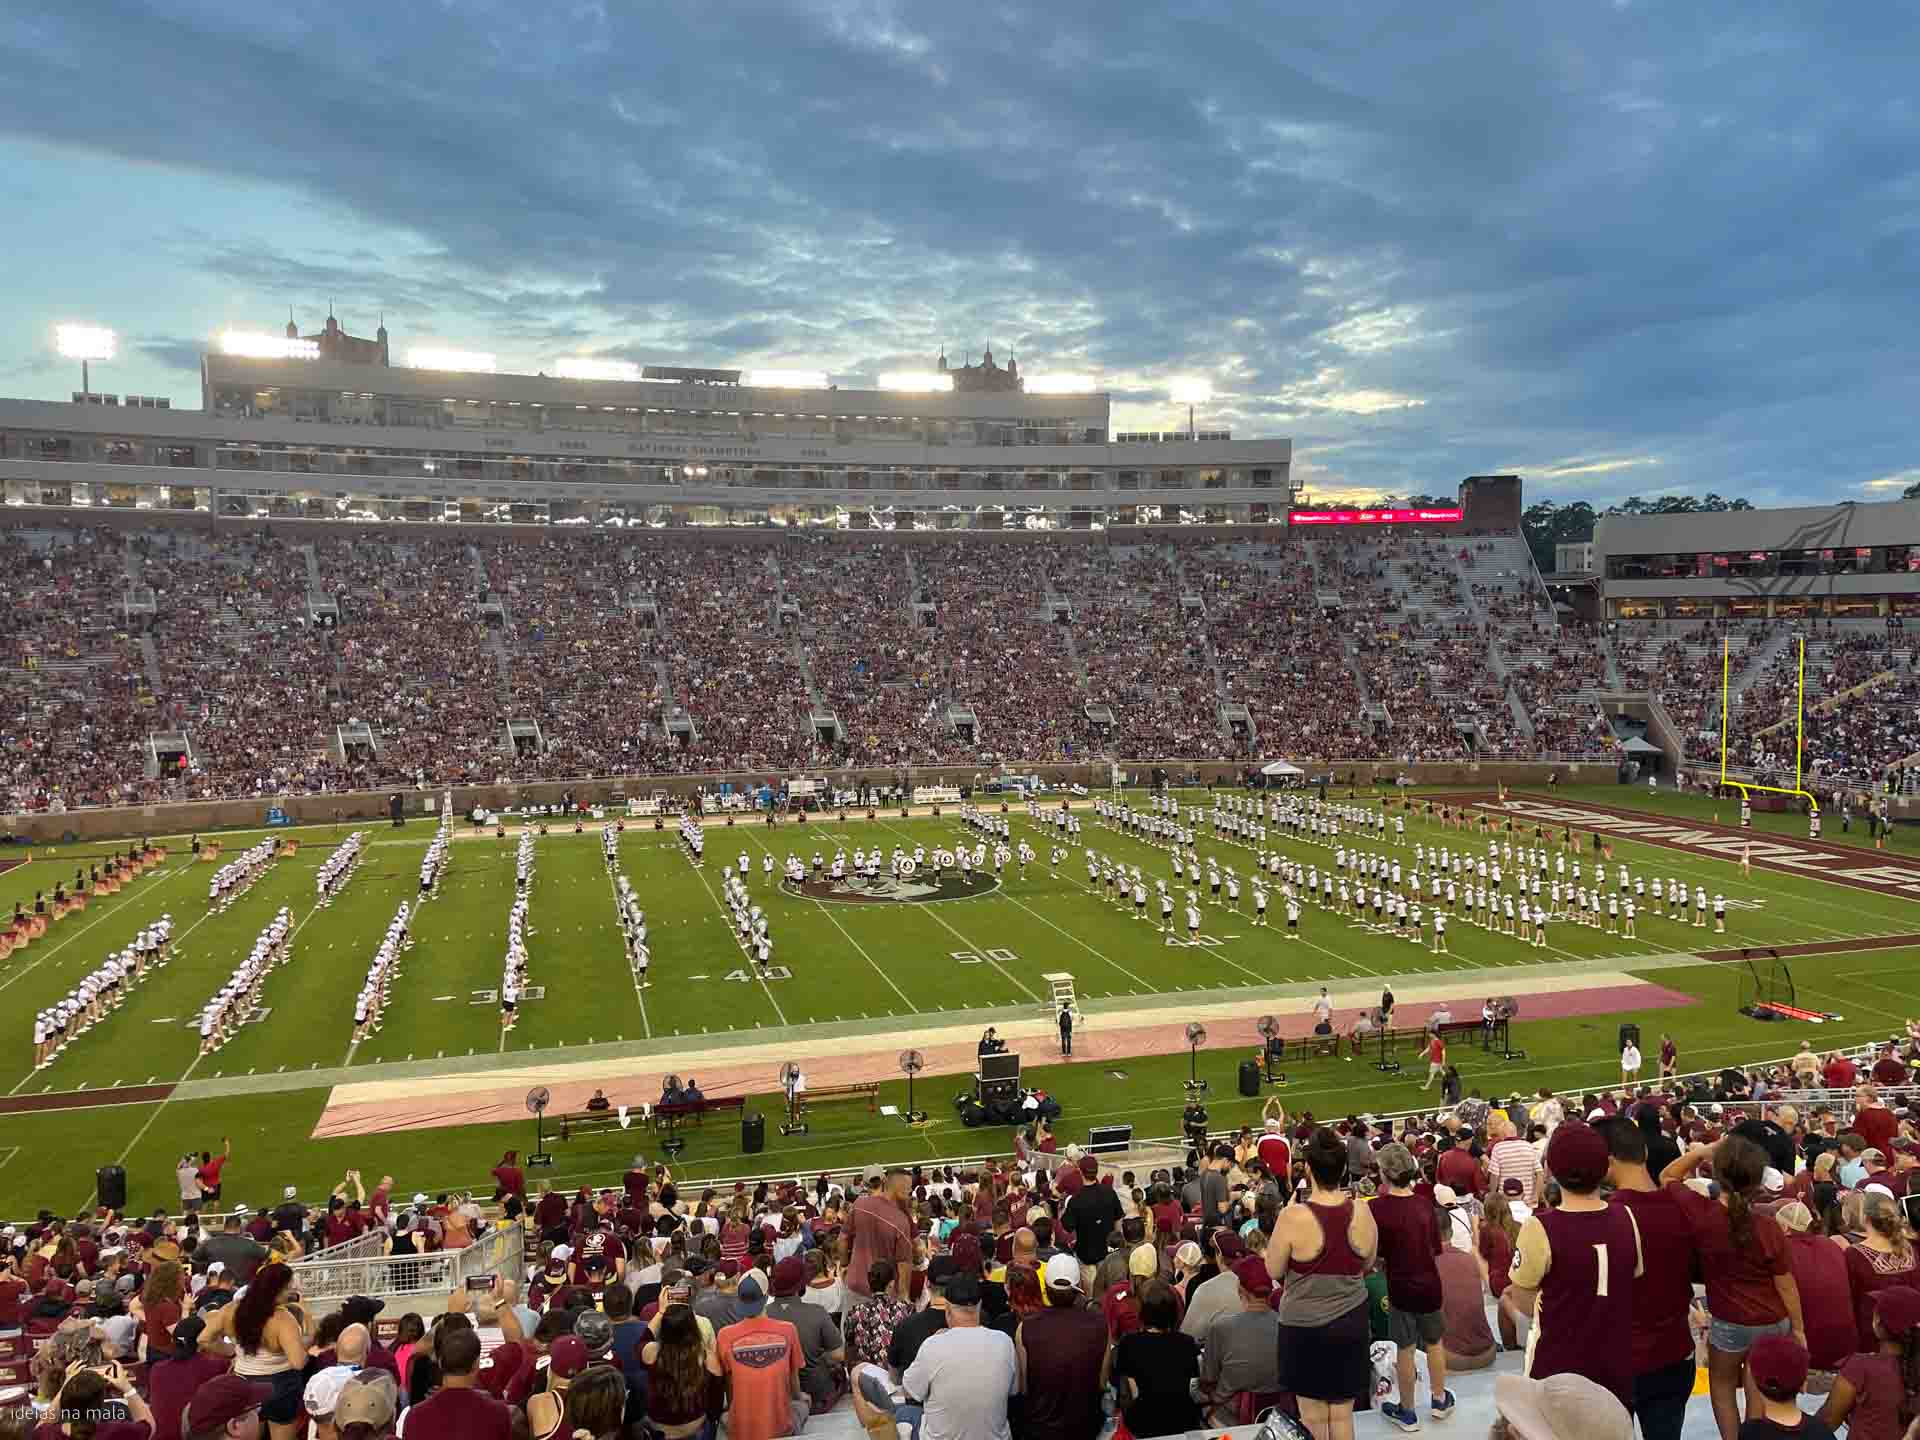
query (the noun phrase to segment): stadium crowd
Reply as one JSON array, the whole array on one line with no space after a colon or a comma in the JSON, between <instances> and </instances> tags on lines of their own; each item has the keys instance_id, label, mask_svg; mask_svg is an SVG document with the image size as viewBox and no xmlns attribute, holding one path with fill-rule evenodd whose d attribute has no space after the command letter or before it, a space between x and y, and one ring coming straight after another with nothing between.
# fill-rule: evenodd
<instances>
[{"instance_id":1,"label":"stadium crowd","mask_svg":"<svg viewBox=\"0 0 1920 1440\"><path fill-rule=\"evenodd\" d=\"M1499 1368L1493 1396L1507 1430L1531 1440L1591 1438L1678 1437L1703 1361L1711 1416L1724 1440L1827 1439L1843 1421L1858 1440L1898 1440L1920 1408L1920 1251L1900 1200L1920 1183L1920 1115L1888 1107L1879 1086L1905 1086L1920 1047L1907 1035L1868 1055L1800 1053L1783 1063L1677 1080L1677 1054L1663 1045L1660 1081L1580 1094L1468 1095L1443 1110L1396 1119L1288 1117L1276 1096L1252 1126L1198 1141L1183 1164L1141 1174L1056 1142L1044 1125L1017 1134L1011 1158L715 1187L685 1184L639 1155L617 1185L566 1192L529 1183L512 1153L493 1170L493 1195L398 1193L391 1175L367 1192L357 1171L312 1206L288 1186L253 1209L236 1197L275 1189L228 1146L179 1159L179 1213L41 1215L0 1232L0 1335L22 1329L35 1344L30 1402L0 1407L0 1438L108 1440L271 1434L278 1440L552 1436L775 1439L837 1409L889 1440L1089 1440L1157 1436L1246 1422L1275 1406L1320 1440L1352 1437L1359 1407L1404 1430L1454 1413L1450 1374ZM518 1229L523 1262L478 1291L461 1284L420 1313L365 1295L325 1312L300 1296L301 1261L351 1240L404 1261ZM1833 1101L1787 1104L1780 1092L1814 1085Z\"/></svg>"},{"instance_id":2,"label":"stadium crowd","mask_svg":"<svg viewBox=\"0 0 1920 1440\"><path fill-rule=\"evenodd\" d=\"M1610 682L1649 690L1665 702L1697 758L1717 754L1719 633L1737 636L1740 666L1804 622L1624 623L1599 633L1555 620L1536 586L1509 567L1518 541L1445 542L1397 537L1054 546L974 539L915 544L812 535L675 537L585 532L530 540L368 530L296 543L272 533L121 532L83 527L0 534L1 800L13 810L599 775L1122 757L1527 758L1608 754L1614 742L1592 696ZM1810 625L1809 763L1828 780L1863 784L1920 750L1913 649L1882 625ZM1794 697L1788 646L1742 689L1734 746L1755 765L1776 765L1785 744L1775 726ZM150 735L184 733L190 752L151 775ZM1223 731L1222 706L1245 705L1251 728ZM950 707L972 710L971 732L950 721ZM838 736L814 726L816 713L838 718ZM510 721L538 730L508 743Z\"/></svg>"}]
</instances>

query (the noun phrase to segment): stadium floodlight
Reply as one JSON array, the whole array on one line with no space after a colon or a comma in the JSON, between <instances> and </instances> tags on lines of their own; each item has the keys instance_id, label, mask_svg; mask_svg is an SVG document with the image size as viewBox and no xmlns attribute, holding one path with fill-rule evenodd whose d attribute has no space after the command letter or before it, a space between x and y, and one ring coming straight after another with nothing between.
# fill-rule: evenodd
<instances>
[{"instance_id":1,"label":"stadium floodlight","mask_svg":"<svg viewBox=\"0 0 1920 1440\"><path fill-rule=\"evenodd\" d=\"M248 358L275 359L317 359L320 353L318 341L258 332L227 330L218 335L217 344L223 354Z\"/></svg>"},{"instance_id":2,"label":"stadium floodlight","mask_svg":"<svg viewBox=\"0 0 1920 1440\"><path fill-rule=\"evenodd\" d=\"M878 377L878 389L905 392L943 392L953 390L953 380L951 374L928 372L883 372Z\"/></svg>"},{"instance_id":3,"label":"stadium floodlight","mask_svg":"<svg viewBox=\"0 0 1920 1440\"><path fill-rule=\"evenodd\" d=\"M1081 394L1097 392L1098 384L1094 377L1084 374L1065 373L1054 375L1029 376L1025 381L1026 393L1039 395L1060 394Z\"/></svg>"},{"instance_id":4,"label":"stadium floodlight","mask_svg":"<svg viewBox=\"0 0 1920 1440\"><path fill-rule=\"evenodd\" d=\"M1194 439L1196 434L1194 414L1195 406L1212 400L1214 393L1210 382L1203 377L1186 377L1175 381L1171 390L1171 398L1177 403L1187 404L1189 411L1189 440Z\"/></svg>"},{"instance_id":5,"label":"stadium floodlight","mask_svg":"<svg viewBox=\"0 0 1920 1440\"><path fill-rule=\"evenodd\" d=\"M448 372L456 371L490 373L496 369L496 356L491 353L439 347L416 347L408 351L408 367Z\"/></svg>"},{"instance_id":6,"label":"stadium floodlight","mask_svg":"<svg viewBox=\"0 0 1920 1440\"><path fill-rule=\"evenodd\" d=\"M558 377L565 379L638 382L642 377L642 367L634 362L594 357L571 356L562 358L556 363L555 372Z\"/></svg>"},{"instance_id":7,"label":"stadium floodlight","mask_svg":"<svg viewBox=\"0 0 1920 1440\"><path fill-rule=\"evenodd\" d=\"M747 371L743 381L748 387L763 388L818 389L826 388L828 381L827 373L818 371L779 369Z\"/></svg>"},{"instance_id":8,"label":"stadium floodlight","mask_svg":"<svg viewBox=\"0 0 1920 1440\"><path fill-rule=\"evenodd\" d=\"M63 357L81 360L83 379L82 398L90 395L90 362L94 360L108 360L114 357L117 347L117 336L111 328L83 324L66 323L55 326L56 347Z\"/></svg>"}]
</instances>

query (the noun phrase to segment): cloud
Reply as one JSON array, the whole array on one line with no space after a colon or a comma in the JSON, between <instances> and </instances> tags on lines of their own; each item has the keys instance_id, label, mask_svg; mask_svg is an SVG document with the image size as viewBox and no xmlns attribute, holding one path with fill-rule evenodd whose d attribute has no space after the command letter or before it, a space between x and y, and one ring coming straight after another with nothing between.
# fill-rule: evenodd
<instances>
[{"instance_id":1,"label":"cloud","mask_svg":"<svg viewBox=\"0 0 1920 1440\"><path fill-rule=\"evenodd\" d=\"M715 365L781 360L852 378L992 345L1034 370L1094 371L1160 429L1172 376L1210 373L1220 397L1203 419L1243 435L1292 435L1301 464L1376 491L1439 491L1509 455L1563 456L1530 477L1558 494L1596 491L1651 456L1689 489L1789 500L1860 491L1841 477L1901 471L1920 356L1905 304L1920 268L1910 195L1920 113L1906 101L1920 12L1886 10L1867 28L1840 13L1764 0L1735 12L1649 6L1565 11L1497 0L1434 30L1421 8L1285 13L1249 0L1203 0L1195 7L920 7L897 0L743 0L726 6L567 6L561 23L503 0L418 8L341 0L326 26L230 0L19 2L1 34L0 155L56 142L88 157L93 182L21 195L9 244L23 273L75 259L74 287L138 260L152 277L113 317L129 334L203 334L229 311L270 325L291 301L309 318L331 297L361 331L383 310L398 345L431 333L535 368L573 350ZM192 238L159 195L123 198L153 175L193 180ZM219 75L186 106L175 85L116 83L125 76ZM30 350L25 321L0 321L4 353ZM141 356L179 376L178 351Z\"/></svg>"},{"instance_id":2,"label":"cloud","mask_svg":"<svg viewBox=\"0 0 1920 1440\"><path fill-rule=\"evenodd\" d=\"M143 336L133 341L132 348L167 369L198 373L207 344L204 339L161 336Z\"/></svg>"}]
</instances>

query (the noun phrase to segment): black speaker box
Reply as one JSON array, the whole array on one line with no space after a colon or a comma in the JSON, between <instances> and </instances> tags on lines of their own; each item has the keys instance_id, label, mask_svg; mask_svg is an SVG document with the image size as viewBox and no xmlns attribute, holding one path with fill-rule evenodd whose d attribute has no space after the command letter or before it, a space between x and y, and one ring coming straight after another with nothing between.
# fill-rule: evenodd
<instances>
[{"instance_id":1,"label":"black speaker box","mask_svg":"<svg viewBox=\"0 0 1920 1440\"><path fill-rule=\"evenodd\" d=\"M765 1146L765 1120L762 1114L756 1112L743 1115L741 1126L741 1146L743 1153L754 1154L762 1152Z\"/></svg>"},{"instance_id":2,"label":"black speaker box","mask_svg":"<svg viewBox=\"0 0 1920 1440\"><path fill-rule=\"evenodd\" d=\"M127 1182L125 1168L115 1163L99 1167L96 1176L97 1204L118 1211L124 1211L127 1200Z\"/></svg>"}]
</instances>

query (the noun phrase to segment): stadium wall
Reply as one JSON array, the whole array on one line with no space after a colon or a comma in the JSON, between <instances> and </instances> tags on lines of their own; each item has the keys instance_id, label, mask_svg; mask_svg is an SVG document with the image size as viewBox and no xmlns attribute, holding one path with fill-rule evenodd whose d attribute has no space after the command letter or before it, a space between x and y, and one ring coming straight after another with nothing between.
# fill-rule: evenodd
<instances>
[{"instance_id":1,"label":"stadium wall","mask_svg":"<svg viewBox=\"0 0 1920 1440\"><path fill-rule=\"evenodd\" d=\"M15 814L0 819L0 829L16 843L51 844L150 835L175 835L264 826L269 808L280 809L292 826L386 822L390 791L326 793ZM637 776L452 787L456 813L559 805L569 791L582 806L624 804L624 798L686 797L730 783L736 790L764 785L771 777L763 772ZM1555 775L1562 784L1605 784L1617 776L1612 762L1419 763L1404 765L1388 760L1315 761L1295 758L1312 778L1330 774L1335 786L1389 784L1402 776L1415 785L1446 785L1487 792L1497 785L1544 785ZM838 785L973 785L998 776L973 766L811 771ZM1131 775L1145 779L1156 766L1167 770L1172 784L1238 783L1258 762L1166 759L1117 761ZM1036 775L1051 785L1106 789L1112 761L1013 767L1019 776ZM405 790L407 814L417 820L440 790Z\"/></svg>"}]
</instances>

